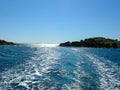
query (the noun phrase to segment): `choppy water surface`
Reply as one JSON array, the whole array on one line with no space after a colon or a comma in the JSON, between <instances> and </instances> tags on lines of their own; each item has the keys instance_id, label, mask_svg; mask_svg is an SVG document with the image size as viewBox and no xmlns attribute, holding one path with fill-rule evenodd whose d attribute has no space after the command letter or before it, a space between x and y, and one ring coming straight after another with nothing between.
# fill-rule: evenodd
<instances>
[{"instance_id":1,"label":"choppy water surface","mask_svg":"<svg viewBox=\"0 0 120 90\"><path fill-rule=\"evenodd\" d=\"M0 90L120 90L120 49L91 48L78 48L68 47L70 48L64 47L54 47L53 44L51 48L49 45L28 45L26 46L0 46Z\"/></svg>"}]
</instances>

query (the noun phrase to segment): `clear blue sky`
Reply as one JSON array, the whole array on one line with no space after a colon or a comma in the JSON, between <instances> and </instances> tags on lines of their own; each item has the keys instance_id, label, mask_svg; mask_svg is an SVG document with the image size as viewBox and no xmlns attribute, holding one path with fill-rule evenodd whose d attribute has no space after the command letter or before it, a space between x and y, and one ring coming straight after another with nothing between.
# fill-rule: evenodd
<instances>
[{"instance_id":1,"label":"clear blue sky","mask_svg":"<svg viewBox=\"0 0 120 90\"><path fill-rule=\"evenodd\" d=\"M0 0L0 38L3 39L10 41L16 42L41 43L58 43L66 41L71 41L78 40L86 38L99 36L111 38L120 40L120 0Z\"/></svg>"}]
</instances>

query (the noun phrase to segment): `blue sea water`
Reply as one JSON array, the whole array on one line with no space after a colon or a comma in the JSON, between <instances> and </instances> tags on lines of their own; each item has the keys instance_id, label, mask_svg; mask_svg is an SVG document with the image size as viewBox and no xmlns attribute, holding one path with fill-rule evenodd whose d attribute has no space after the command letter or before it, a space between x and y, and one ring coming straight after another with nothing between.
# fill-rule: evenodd
<instances>
[{"instance_id":1,"label":"blue sea water","mask_svg":"<svg viewBox=\"0 0 120 90\"><path fill-rule=\"evenodd\" d=\"M120 49L116 49L110 48L112 49L104 48L83 48L67 47L63 47L44 45L37 44L35 45L13 46L0 46L0 90L120 90Z\"/></svg>"}]
</instances>

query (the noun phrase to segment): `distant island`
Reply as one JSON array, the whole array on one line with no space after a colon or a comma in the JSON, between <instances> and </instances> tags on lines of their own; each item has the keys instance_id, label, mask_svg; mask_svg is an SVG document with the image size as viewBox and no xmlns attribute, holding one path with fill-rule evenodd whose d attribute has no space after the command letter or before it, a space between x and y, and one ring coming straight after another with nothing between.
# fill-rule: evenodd
<instances>
[{"instance_id":1,"label":"distant island","mask_svg":"<svg viewBox=\"0 0 120 90\"><path fill-rule=\"evenodd\" d=\"M18 45L18 44L11 42L6 41L4 40L0 40L0 45Z\"/></svg>"},{"instance_id":2,"label":"distant island","mask_svg":"<svg viewBox=\"0 0 120 90\"><path fill-rule=\"evenodd\" d=\"M119 41L116 39L117 40L102 37L92 37L94 38L90 38L78 41L69 42L69 41L64 43L60 43L59 47L60 46L73 47L89 47L102 48L120 48L120 41Z\"/></svg>"}]
</instances>

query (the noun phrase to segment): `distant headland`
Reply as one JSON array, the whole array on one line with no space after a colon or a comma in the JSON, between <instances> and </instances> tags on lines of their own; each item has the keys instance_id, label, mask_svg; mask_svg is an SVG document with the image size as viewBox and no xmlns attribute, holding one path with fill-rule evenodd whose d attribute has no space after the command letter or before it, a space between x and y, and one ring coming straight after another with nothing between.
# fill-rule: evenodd
<instances>
[{"instance_id":1,"label":"distant headland","mask_svg":"<svg viewBox=\"0 0 120 90\"><path fill-rule=\"evenodd\" d=\"M18 45L18 44L11 42L6 41L4 40L0 40L0 45Z\"/></svg>"},{"instance_id":2,"label":"distant headland","mask_svg":"<svg viewBox=\"0 0 120 90\"><path fill-rule=\"evenodd\" d=\"M114 40L116 39L112 39L101 37L92 37L94 38L90 38L78 41L69 42L69 41L64 43L60 43L59 47L60 46L71 47L88 47L101 48L120 48L120 41L116 40L118 39Z\"/></svg>"}]
</instances>

